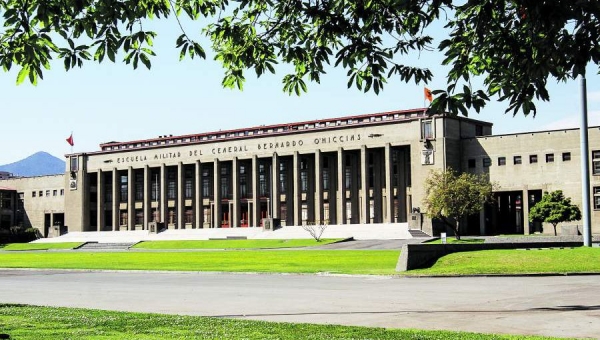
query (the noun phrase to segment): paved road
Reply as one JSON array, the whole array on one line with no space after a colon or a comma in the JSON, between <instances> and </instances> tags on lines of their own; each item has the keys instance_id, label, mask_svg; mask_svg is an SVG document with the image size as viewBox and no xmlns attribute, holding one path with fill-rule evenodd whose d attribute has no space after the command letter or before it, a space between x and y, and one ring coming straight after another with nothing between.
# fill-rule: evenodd
<instances>
[{"instance_id":1,"label":"paved road","mask_svg":"<svg viewBox=\"0 0 600 340\"><path fill-rule=\"evenodd\" d=\"M400 328L447 329L482 332L599 338L600 334L600 276L415 278L344 276L225 274L212 273L110 272L12 270L0 270L0 302L75 307L197 315L279 321L344 324Z\"/></svg>"}]
</instances>

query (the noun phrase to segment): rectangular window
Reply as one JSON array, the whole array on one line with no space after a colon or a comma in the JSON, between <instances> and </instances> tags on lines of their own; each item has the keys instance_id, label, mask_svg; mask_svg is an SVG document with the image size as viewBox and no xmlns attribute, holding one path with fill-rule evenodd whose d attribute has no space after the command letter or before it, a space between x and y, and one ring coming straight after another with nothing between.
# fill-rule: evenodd
<instances>
[{"instance_id":1,"label":"rectangular window","mask_svg":"<svg viewBox=\"0 0 600 340\"><path fill-rule=\"evenodd\" d=\"M324 169L322 172L323 182L323 190L329 190L329 171L328 169Z\"/></svg>"},{"instance_id":2,"label":"rectangular window","mask_svg":"<svg viewBox=\"0 0 600 340\"><path fill-rule=\"evenodd\" d=\"M514 156L514 163L515 165L522 164L522 160L521 156Z\"/></svg>"},{"instance_id":3,"label":"rectangular window","mask_svg":"<svg viewBox=\"0 0 600 340\"><path fill-rule=\"evenodd\" d=\"M549 163L554 162L554 154L546 154L546 163Z\"/></svg>"},{"instance_id":4,"label":"rectangular window","mask_svg":"<svg viewBox=\"0 0 600 340\"><path fill-rule=\"evenodd\" d=\"M123 202L127 202L128 200L128 175L121 175L120 178L120 201Z\"/></svg>"},{"instance_id":5,"label":"rectangular window","mask_svg":"<svg viewBox=\"0 0 600 340\"><path fill-rule=\"evenodd\" d=\"M46 190L46 197L49 197L50 195L50 190Z\"/></svg>"},{"instance_id":6,"label":"rectangular window","mask_svg":"<svg viewBox=\"0 0 600 340\"><path fill-rule=\"evenodd\" d=\"M434 137L432 120L422 120L421 123L421 139L433 139Z\"/></svg>"},{"instance_id":7,"label":"rectangular window","mask_svg":"<svg viewBox=\"0 0 600 340\"><path fill-rule=\"evenodd\" d=\"M531 155L530 154L529 159L530 164L537 163L538 161L538 159L537 155Z\"/></svg>"},{"instance_id":8,"label":"rectangular window","mask_svg":"<svg viewBox=\"0 0 600 340\"><path fill-rule=\"evenodd\" d=\"M571 159L571 153L569 152L566 152L562 153L562 158L563 162L570 161Z\"/></svg>"},{"instance_id":9,"label":"rectangular window","mask_svg":"<svg viewBox=\"0 0 600 340\"><path fill-rule=\"evenodd\" d=\"M32 191L32 197L36 197L36 191Z\"/></svg>"},{"instance_id":10,"label":"rectangular window","mask_svg":"<svg viewBox=\"0 0 600 340\"><path fill-rule=\"evenodd\" d=\"M186 207L185 210L184 219L184 223L188 224L192 224L194 219L193 211L191 207Z\"/></svg>"},{"instance_id":11,"label":"rectangular window","mask_svg":"<svg viewBox=\"0 0 600 340\"><path fill-rule=\"evenodd\" d=\"M60 196L64 196L64 189L60 189Z\"/></svg>"},{"instance_id":12,"label":"rectangular window","mask_svg":"<svg viewBox=\"0 0 600 340\"><path fill-rule=\"evenodd\" d=\"M135 175L135 200L138 201L142 201L144 198L144 176L143 172L137 172Z\"/></svg>"},{"instance_id":13,"label":"rectangular window","mask_svg":"<svg viewBox=\"0 0 600 340\"><path fill-rule=\"evenodd\" d=\"M38 194L39 197L43 197L43 191L39 191Z\"/></svg>"},{"instance_id":14,"label":"rectangular window","mask_svg":"<svg viewBox=\"0 0 600 340\"><path fill-rule=\"evenodd\" d=\"M600 150L594 150L596 151L592 151L592 167L593 175L600 175Z\"/></svg>"},{"instance_id":15,"label":"rectangular window","mask_svg":"<svg viewBox=\"0 0 600 340\"><path fill-rule=\"evenodd\" d=\"M498 166L502 166L506 165L506 158L504 157L498 157Z\"/></svg>"},{"instance_id":16,"label":"rectangular window","mask_svg":"<svg viewBox=\"0 0 600 340\"><path fill-rule=\"evenodd\" d=\"M177 175L175 169L169 169L167 172L167 199L172 200L176 199L176 179Z\"/></svg>"},{"instance_id":17,"label":"rectangular window","mask_svg":"<svg viewBox=\"0 0 600 340\"><path fill-rule=\"evenodd\" d=\"M259 192L259 196L261 197L265 197L269 195L267 183L267 178L266 168L264 164L259 164Z\"/></svg>"},{"instance_id":18,"label":"rectangular window","mask_svg":"<svg viewBox=\"0 0 600 340\"><path fill-rule=\"evenodd\" d=\"M185 179L184 188L184 195L186 199L189 199L193 197L193 181L191 178L187 178Z\"/></svg>"},{"instance_id":19,"label":"rectangular window","mask_svg":"<svg viewBox=\"0 0 600 340\"><path fill-rule=\"evenodd\" d=\"M594 210L600 210L600 187L593 187L593 198Z\"/></svg>"},{"instance_id":20,"label":"rectangular window","mask_svg":"<svg viewBox=\"0 0 600 340\"><path fill-rule=\"evenodd\" d=\"M281 161L280 166L280 193L282 194L286 194L287 190L287 168L285 163Z\"/></svg>"},{"instance_id":21,"label":"rectangular window","mask_svg":"<svg viewBox=\"0 0 600 340\"><path fill-rule=\"evenodd\" d=\"M212 195L212 185L211 187L212 179L211 172L209 168L203 168L202 171L202 193L203 197L208 198Z\"/></svg>"},{"instance_id":22,"label":"rectangular window","mask_svg":"<svg viewBox=\"0 0 600 340\"><path fill-rule=\"evenodd\" d=\"M120 211L120 219L119 219L121 227L122 226L124 226L128 224L128 214L126 210L122 210L124 211Z\"/></svg>"},{"instance_id":23,"label":"rectangular window","mask_svg":"<svg viewBox=\"0 0 600 340\"><path fill-rule=\"evenodd\" d=\"M352 185L351 167L345 167L345 189L351 189Z\"/></svg>"},{"instance_id":24,"label":"rectangular window","mask_svg":"<svg viewBox=\"0 0 600 340\"><path fill-rule=\"evenodd\" d=\"M476 159L469 159L468 162L468 168L475 168L476 166Z\"/></svg>"},{"instance_id":25,"label":"rectangular window","mask_svg":"<svg viewBox=\"0 0 600 340\"><path fill-rule=\"evenodd\" d=\"M143 210L141 209L136 209L135 212L135 224L138 225L142 225L144 222L144 217Z\"/></svg>"},{"instance_id":26,"label":"rectangular window","mask_svg":"<svg viewBox=\"0 0 600 340\"><path fill-rule=\"evenodd\" d=\"M484 168L492 166L491 165L491 159L486 157L487 158L483 158L483 166Z\"/></svg>"}]
</instances>

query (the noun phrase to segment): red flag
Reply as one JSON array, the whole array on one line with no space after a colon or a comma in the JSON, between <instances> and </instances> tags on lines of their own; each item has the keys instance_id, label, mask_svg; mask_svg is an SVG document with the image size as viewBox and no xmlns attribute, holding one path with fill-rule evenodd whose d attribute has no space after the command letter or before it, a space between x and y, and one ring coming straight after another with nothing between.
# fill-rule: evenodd
<instances>
[{"instance_id":1,"label":"red flag","mask_svg":"<svg viewBox=\"0 0 600 340\"><path fill-rule=\"evenodd\" d=\"M74 146L74 142L72 132L70 136L70 138L69 136L66 140L69 145Z\"/></svg>"},{"instance_id":2,"label":"red flag","mask_svg":"<svg viewBox=\"0 0 600 340\"><path fill-rule=\"evenodd\" d=\"M433 96L431 90L429 90L429 89L425 87L424 90L425 99L429 101L431 103L433 100Z\"/></svg>"}]
</instances>

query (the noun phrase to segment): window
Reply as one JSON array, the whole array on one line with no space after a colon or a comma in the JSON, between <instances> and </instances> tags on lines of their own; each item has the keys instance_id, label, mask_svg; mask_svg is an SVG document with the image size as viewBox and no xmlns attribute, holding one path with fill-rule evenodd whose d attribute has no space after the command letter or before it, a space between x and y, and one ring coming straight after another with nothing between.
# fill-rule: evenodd
<instances>
[{"instance_id":1,"label":"window","mask_svg":"<svg viewBox=\"0 0 600 340\"><path fill-rule=\"evenodd\" d=\"M45 192L46 197L49 197L50 195L50 190L46 190L46 194Z\"/></svg>"},{"instance_id":2,"label":"window","mask_svg":"<svg viewBox=\"0 0 600 340\"><path fill-rule=\"evenodd\" d=\"M174 169L169 169L167 172L167 199L172 200L176 199L176 170Z\"/></svg>"},{"instance_id":3,"label":"window","mask_svg":"<svg viewBox=\"0 0 600 340\"><path fill-rule=\"evenodd\" d=\"M538 161L538 159L537 155L531 155L530 154L529 159L530 164L537 163Z\"/></svg>"},{"instance_id":4,"label":"window","mask_svg":"<svg viewBox=\"0 0 600 340\"><path fill-rule=\"evenodd\" d=\"M57 190L53 190L53 196L57 196L58 191Z\"/></svg>"},{"instance_id":5,"label":"window","mask_svg":"<svg viewBox=\"0 0 600 340\"><path fill-rule=\"evenodd\" d=\"M138 225L142 225L144 222L144 217L143 210L141 209L136 209L135 212L135 224Z\"/></svg>"},{"instance_id":6,"label":"window","mask_svg":"<svg viewBox=\"0 0 600 340\"><path fill-rule=\"evenodd\" d=\"M521 156L514 156L514 163L515 165L522 164L522 160Z\"/></svg>"},{"instance_id":7,"label":"window","mask_svg":"<svg viewBox=\"0 0 600 340\"><path fill-rule=\"evenodd\" d=\"M301 192L307 192L308 190L308 161L305 159L301 159L300 164L300 182Z\"/></svg>"},{"instance_id":8,"label":"window","mask_svg":"<svg viewBox=\"0 0 600 340\"><path fill-rule=\"evenodd\" d=\"M143 172L137 172L135 175L135 200L138 201L142 201L144 198L144 176ZM135 223L138 224L140 223Z\"/></svg>"},{"instance_id":9,"label":"window","mask_svg":"<svg viewBox=\"0 0 600 340\"><path fill-rule=\"evenodd\" d=\"M282 194L286 194L287 190L287 170L286 163L282 162L280 164L280 193Z\"/></svg>"},{"instance_id":10,"label":"window","mask_svg":"<svg viewBox=\"0 0 600 340\"><path fill-rule=\"evenodd\" d=\"M202 193L203 197L207 198L211 196L212 192L211 184L212 182L212 178L210 168L206 167L202 169Z\"/></svg>"},{"instance_id":11,"label":"window","mask_svg":"<svg viewBox=\"0 0 600 340\"><path fill-rule=\"evenodd\" d=\"M194 216L193 217L193 212L192 208L188 207L186 207L185 210L184 219L184 223L188 224L192 224Z\"/></svg>"},{"instance_id":12,"label":"window","mask_svg":"<svg viewBox=\"0 0 600 340\"><path fill-rule=\"evenodd\" d=\"M64 189L60 189L60 196L64 196Z\"/></svg>"},{"instance_id":13,"label":"window","mask_svg":"<svg viewBox=\"0 0 600 340\"><path fill-rule=\"evenodd\" d=\"M43 191L39 191L38 194L39 197L43 197Z\"/></svg>"},{"instance_id":14,"label":"window","mask_svg":"<svg viewBox=\"0 0 600 340\"><path fill-rule=\"evenodd\" d=\"M569 152L566 152L562 153L562 160L563 162L570 161L571 159L571 153Z\"/></svg>"},{"instance_id":15,"label":"window","mask_svg":"<svg viewBox=\"0 0 600 340\"><path fill-rule=\"evenodd\" d=\"M468 168L475 168L476 166L476 159L469 159L468 162Z\"/></svg>"},{"instance_id":16,"label":"window","mask_svg":"<svg viewBox=\"0 0 600 340\"><path fill-rule=\"evenodd\" d=\"M600 187L593 187L593 198L594 210L600 210Z\"/></svg>"},{"instance_id":17,"label":"window","mask_svg":"<svg viewBox=\"0 0 600 340\"><path fill-rule=\"evenodd\" d=\"M190 168L186 168L184 172L184 198L189 199L193 197L193 178L194 170Z\"/></svg>"},{"instance_id":18,"label":"window","mask_svg":"<svg viewBox=\"0 0 600 340\"><path fill-rule=\"evenodd\" d=\"M120 225L127 225L128 223L128 214L126 210L122 210L124 211L120 211L120 217L119 222L120 220Z\"/></svg>"},{"instance_id":19,"label":"window","mask_svg":"<svg viewBox=\"0 0 600 340\"><path fill-rule=\"evenodd\" d=\"M322 173L323 181L323 190L327 191L328 189L329 191L329 170L327 169L323 169Z\"/></svg>"},{"instance_id":20,"label":"window","mask_svg":"<svg viewBox=\"0 0 600 340\"><path fill-rule=\"evenodd\" d=\"M120 178L120 201L123 202L127 202L128 200L128 175L121 175Z\"/></svg>"},{"instance_id":21,"label":"window","mask_svg":"<svg viewBox=\"0 0 600 340\"><path fill-rule=\"evenodd\" d=\"M36 191L32 191L32 197L36 197Z\"/></svg>"},{"instance_id":22,"label":"window","mask_svg":"<svg viewBox=\"0 0 600 340\"><path fill-rule=\"evenodd\" d=\"M592 166L593 174L596 175L600 175L600 150L595 150L597 151L592 151Z\"/></svg>"},{"instance_id":23,"label":"window","mask_svg":"<svg viewBox=\"0 0 600 340\"><path fill-rule=\"evenodd\" d=\"M491 165L491 159L486 157L487 158L483 158L483 167L490 167Z\"/></svg>"},{"instance_id":24,"label":"window","mask_svg":"<svg viewBox=\"0 0 600 340\"><path fill-rule=\"evenodd\" d=\"M267 182L267 177L266 168L264 164L259 164L259 196L264 197L268 196L269 194Z\"/></svg>"},{"instance_id":25,"label":"window","mask_svg":"<svg viewBox=\"0 0 600 340\"><path fill-rule=\"evenodd\" d=\"M432 120L422 120L421 123L421 139L432 139L434 138L433 129L433 125Z\"/></svg>"},{"instance_id":26,"label":"window","mask_svg":"<svg viewBox=\"0 0 600 340\"><path fill-rule=\"evenodd\" d=\"M242 164L239 167L239 194L241 198L249 198L247 176L246 165Z\"/></svg>"},{"instance_id":27,"label":"window","mask_svg":"<svg viewBox=\"0 0 600 340\"><path fill-rule=\"evenodd\" d=\"M506 158L504 157L498 157L498 166L502 166L506 165Z\"/></svg>"},{"instance_id":28,"label":"window","mask_svg":"<svg viewBox=\"0 0 600 340\"><path fill-rule=\"evenodd\" d=\"M554 154L546 154L546 163L549 163L554 162Z\"/></svg>"}]
</instances>

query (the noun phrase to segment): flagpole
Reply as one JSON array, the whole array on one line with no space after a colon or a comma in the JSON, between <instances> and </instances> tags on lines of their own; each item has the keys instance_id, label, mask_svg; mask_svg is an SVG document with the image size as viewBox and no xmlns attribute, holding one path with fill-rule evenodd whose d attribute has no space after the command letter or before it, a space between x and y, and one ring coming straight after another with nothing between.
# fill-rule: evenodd
<instances>
[{"instance_id":1,"label":"flagpole","mask_svg":"<svg viewBox=\"0 0 600 340\"><path fill-rule=\"evenodd\" d=\"M71 144L71 154L73 154L73 144ZM71 139L73 135L73 131L71 131Z\"/></svg>"}]
</instances>

